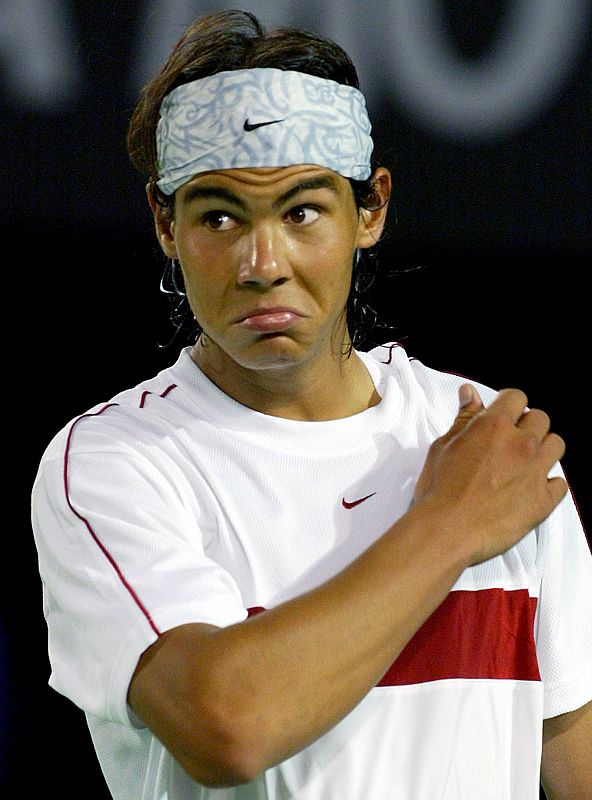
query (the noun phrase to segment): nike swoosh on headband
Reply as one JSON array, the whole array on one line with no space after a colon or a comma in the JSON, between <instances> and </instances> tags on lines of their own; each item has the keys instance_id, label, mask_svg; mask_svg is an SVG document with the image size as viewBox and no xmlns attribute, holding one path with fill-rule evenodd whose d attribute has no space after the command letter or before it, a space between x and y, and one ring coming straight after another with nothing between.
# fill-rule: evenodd
<instances>
[{"instance_id":1,"label":"nike swoosh on headband","mask_svg":"<svg viewBox=\"0 0 592 800\"><path fill-rule=\"evenodd\" d=\"M249 132L261 127L278 123L284 121L284 119L279 119L267 121L251 124L247 118L244 123L243 128L245 131Z\"/></svg>"}]
</instances>

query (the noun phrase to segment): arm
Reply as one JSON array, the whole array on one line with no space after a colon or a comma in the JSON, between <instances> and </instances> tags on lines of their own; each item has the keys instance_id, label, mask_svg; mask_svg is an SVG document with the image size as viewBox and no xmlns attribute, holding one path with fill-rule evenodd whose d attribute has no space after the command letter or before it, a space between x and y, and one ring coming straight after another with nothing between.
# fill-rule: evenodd
<instances>
[{"instance_id":1,"label":"arm","mask_svg":"<svg viewBox=\"0 0 592 800\"><path fill-rule=\"evenodd\" d=\"M484 411L477 395L461 411L450 432L433 445L417 488L414 507L344 571L313 591L224 630L192 623L166 632L141 658L129 690L130 706L198 782L217 787L244 782L308 745L342 719L374 686L419 627L442 602L465 567L505 551L549 514L566 492L565 481L546 478L550 468L563 454L563 441L548 432L548 418L541 412L524 413L527 398L519 391L507 391Z\"/></svg>"},{"instance_id":2,"label":"arm","mask_svg":"<svg viewBox=\"0 0 592 800\"><path fill-rule=\"evenodd\" d=\"M588 800L592 790L592 701L579 709L545 720L543 734L542 777L543 787L548 800Z\"/></svg>"}]
</instances>

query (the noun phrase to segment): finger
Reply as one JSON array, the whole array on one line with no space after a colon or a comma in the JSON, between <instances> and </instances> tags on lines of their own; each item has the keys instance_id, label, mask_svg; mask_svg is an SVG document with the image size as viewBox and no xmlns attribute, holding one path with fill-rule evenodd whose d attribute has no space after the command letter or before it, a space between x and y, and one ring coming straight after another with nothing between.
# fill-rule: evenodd
<instances>
[{"instance_id":1,"label":"finger","mask_svg":"<svg viewBox=\"0 0 592 800\"><path fill-rule=\"evenodd\" d=\"M511 388L507 388L499 391L497 396L493 402L487 408L486 413L495 414L507 414L511 419L515 425L524 413L528 402L526 394L522 390Z\"/></svg>"},{"instance_id":2,"label":"finger","mask_svg":"<svg viewBox=\"0 0 592 800\"><path fill-rule=\"evenodd\" d=\"M468 383L466 384L462 384L459 388L459 410L464 410L469 413L474 413L483 409L483 403L479 394L475 387Z\"/></svg>"},{"instance_id":3,"label":"finger","mask_svg":"<svg viewBox=\"0 0 592 800\"><path fill-rule=\"evenodd\" d=\"M545 412L539 409L528 409L517 422L517 426L523 430L533 434L540 440L549 432L550 426L550 418Z\"/></svg>"},{"instance_id":4,"label":"finger","mask_svg":"<svg viewBox=\"0 0 592 800\"><path fill-rule=\"evenodd\" d=\"M539 456L543 467L547 473L558 461L563 458L566 449L565 442L562 437L554 433L549 433L543 440L539 452Z\"/></svg>"},{"instance_id":5,"label":"finger","mask_svg":"<svg viewBox=\"0 0 592 800\"><path fill-rule=\"evenodd\" d=\"M447 440L459 433L473 417L484 409L484 405L478 392L475 387L470 384L462 384L459 388L459 410L455 419L451 427L443 438Z\"/></svg>"},{"instance_id":6,"label":"finger","mask_svg":"<svg viewBox=\"0 0 592 800\"><path fill-rule=\"evenodd\" d=\"M566 480L560 477L554 477L547 480L547 490L551 503L551 510L555 508L558 503L564 498L568 491L568 485Z\"/></svg>"}]
</instances>

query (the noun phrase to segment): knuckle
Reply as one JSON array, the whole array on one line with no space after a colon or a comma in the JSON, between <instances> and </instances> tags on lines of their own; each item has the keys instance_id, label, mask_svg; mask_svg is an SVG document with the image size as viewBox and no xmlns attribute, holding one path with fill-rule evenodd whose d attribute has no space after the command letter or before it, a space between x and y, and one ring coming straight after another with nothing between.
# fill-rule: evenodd
<instances>
[{"instance_id":1,"label":"knuckle","mask_svg":"<svg viewBox=\"0 0 592 800\"><path fill-rule=\"evenodd\" d=\"M528 411L526 416L539 427L542 429L548 430L550 426L550 418L548 414L544 411L540 409L532 409Z\"/></svg>"},{"instance_id":2,"label":"knuckle","mask_svg":"<svg viewBox=\"0 0 592 800\"><path fill-rule=\"evenodd\" d=\"M522 390L514 388L506 388L498 391L498 398L505 402L510 402L514 405L525 407L528 403L528 399L526 394Z\"/></svg>"},{"instance_id":3,"label":"knuckle","mask_svg":"<svg viewBox=\"0 0 592 800\"><path fill-rule=\"evenodd\" d=\"M498 413L487 415L483 415L482 419L484 425L493 435L502 435L514 427L513 419L510 414L500 412L502 413Z\"/></svg>"},{"instance_id":4,"label":"knuckle","mask_svg":"<svg viewBox=\"0 0 592 800\"><path fill-rule=\"evenodd\" d=\"M524 455L529 458L533 456L537 453L539 449L540 443L539 439L537 435L531 432L528 432L523 435L522 439L522 443L523 451Z\"/></svg>"}]
</instances>

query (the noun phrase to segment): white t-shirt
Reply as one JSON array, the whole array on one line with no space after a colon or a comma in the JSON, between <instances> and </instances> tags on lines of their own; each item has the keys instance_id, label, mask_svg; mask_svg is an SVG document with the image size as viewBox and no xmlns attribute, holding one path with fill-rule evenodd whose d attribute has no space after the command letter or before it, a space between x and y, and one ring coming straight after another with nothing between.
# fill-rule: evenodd
<instances>
[{"instance_id":1,"label":"white t-shirt","mask_svg":"<svg viewBox=\"0 0 592 800\"><path fill-rule=\"evenodd\" d=\"M33 491L33 525L43 586L51 666L50 685L84 710L103 772L115 800L457 800L534 800L538 799L542 720L579 707L592 698L592 557L572 498L568 495L545 522L507 553L464 571L443 604L416 634L382 680L349 715L316 742L247 785L224 789L203 788L194 782L126 705L127 689L140 655L167 629L193 621L225 626L314 588L344 568L406 512L430 443L449 428L458 410L458 386L466 379L427 368L394 343L360 355L373 379L382 402L354 416L333 421L303 422L264 415L241 405L217 388L182 350L177 364L72 421L52 440L43 457ZM487 405L495 391L475 383Z\"/></svg>"}]
</instances>

